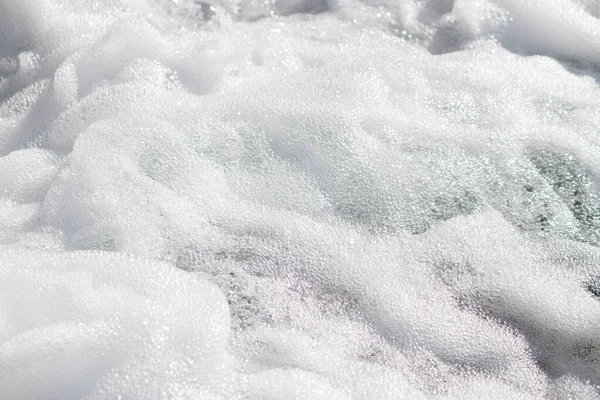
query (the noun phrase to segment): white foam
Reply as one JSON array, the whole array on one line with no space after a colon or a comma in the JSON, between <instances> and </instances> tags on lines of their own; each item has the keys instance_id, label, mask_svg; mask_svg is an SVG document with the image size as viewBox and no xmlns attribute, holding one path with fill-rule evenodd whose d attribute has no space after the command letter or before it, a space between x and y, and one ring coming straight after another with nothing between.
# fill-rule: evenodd
<instances>
[{"instance_id":1,"label":"white foam","mask_svg":"<svg viewBox=\"0 0 600 400\"><path fill-rule=\"evenodd\" d=\"M0 383L5 398L82 398L105 398L114 394L131 397L172 397L183 391L198 391L211 380L224 378L218 377L227 367L225 352L229 327L229 317L224 298L218 289L204 280L191 277L169 265L99 252L60 254L3 247L1 272L3 307L0 335L0 367L3 371Z\"/></svg>"},{"instance_id":2,"label":"white foam","mask_svg":"<svg viewBox=\"0 0 600 400\"><path fill-rule=\"evenodd\" d=\"M138 1L0 0L0 243L0 386L6 398L392 398L596 398L600 381L600 278L599 144L598 139L597 11L590 2L436 1L303 1L249 2Z\"/></svg>"}]
</instances>

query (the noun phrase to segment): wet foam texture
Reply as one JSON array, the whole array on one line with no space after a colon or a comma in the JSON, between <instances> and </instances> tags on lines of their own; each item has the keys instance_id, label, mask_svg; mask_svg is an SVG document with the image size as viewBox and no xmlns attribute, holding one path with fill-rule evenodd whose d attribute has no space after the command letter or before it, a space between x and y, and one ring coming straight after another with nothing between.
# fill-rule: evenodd
<instances>
[{"instance_id":1,"label":"wet foam texture","mask_svg":"<svg viewBox=\"0 0 600 400\"><path fill-rule=\"evenodd\" d=\"M600 35L600 9L594 0L435 0L206 0L0 0L0 399L391 399L406 398L591 399L600 397Z\"/></svg>"}]
</instances>

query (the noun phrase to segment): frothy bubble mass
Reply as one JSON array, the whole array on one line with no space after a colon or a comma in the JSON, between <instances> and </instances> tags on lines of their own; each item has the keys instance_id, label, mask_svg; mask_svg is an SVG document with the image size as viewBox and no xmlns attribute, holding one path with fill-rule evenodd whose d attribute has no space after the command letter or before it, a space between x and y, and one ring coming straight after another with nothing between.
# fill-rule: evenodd
<instances>
[{"instance_id":1,"label":"frothy bubble mass","mask_svg":"<svg viewBox=\"0 0 600 400\"><path fill-rule=\"evenodd\" d=\"M7 399L384 399L411 398L591 399L600 397L600 6L589 0L271 0L0 0L0 397Z\"/></svg>"}]
</instances>

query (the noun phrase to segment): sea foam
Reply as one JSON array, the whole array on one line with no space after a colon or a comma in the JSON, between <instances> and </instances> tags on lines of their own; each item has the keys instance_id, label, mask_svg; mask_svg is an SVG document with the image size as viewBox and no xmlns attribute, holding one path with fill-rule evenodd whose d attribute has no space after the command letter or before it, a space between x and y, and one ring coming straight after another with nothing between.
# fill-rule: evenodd
<instances>
[{"instance_id":1,"label":"sea foam","mask_svg":"<svg viewBox=\"0 0 600 400\"><path fill-rule=\"evenodd\" d=\"M331 0L220 1L160 0L0 0L0 397L8 399L227 399L598 398L600 381L600 169L599 12L595 1Z\"/></svg>"}]
</instances>

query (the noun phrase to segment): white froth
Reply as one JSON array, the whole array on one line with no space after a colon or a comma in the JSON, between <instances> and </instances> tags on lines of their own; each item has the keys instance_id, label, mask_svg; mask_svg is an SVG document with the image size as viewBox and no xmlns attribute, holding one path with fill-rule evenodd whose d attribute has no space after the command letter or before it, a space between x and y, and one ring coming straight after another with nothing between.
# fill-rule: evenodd
<instances>
[{"instance_id":1,"label":"white froth","mask_svg":"<svg viewBox=\"0 0 600 400\"><path fill-rule=\"evenodd\" d=\"M279 0L275 1L109 0L0 0L0 389L6 399L197 399L598 398L600 381L600 173L599 8L591 1L433 0Z\"/></svg>"}]
</instances>

